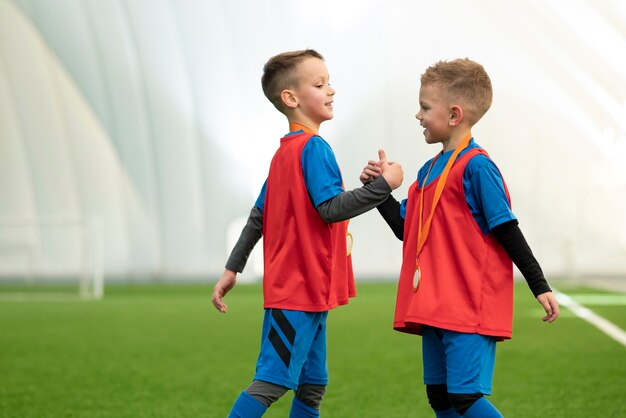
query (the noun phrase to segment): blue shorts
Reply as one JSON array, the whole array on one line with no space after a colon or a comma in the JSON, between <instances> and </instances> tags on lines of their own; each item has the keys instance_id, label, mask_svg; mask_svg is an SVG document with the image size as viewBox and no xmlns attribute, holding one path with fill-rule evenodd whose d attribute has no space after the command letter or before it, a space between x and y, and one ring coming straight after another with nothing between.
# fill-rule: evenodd
<instances>
[{"instance_id":1,"label":"blue shorts","mask_svg":"<svg viewBox=\"0 0 626 418\"><path fill-rule=\"evenodd\" d=\"M324 386L328 384L328 372L326 358L326 319L329 312L307 312L276 309L265 309L262 334L261 349L257 363L256 372L254 379L272 383L292 389L296 389L300 384L308 384Z\"/></svg>"},{"instance_id":2,"label":"blue shorts","mask_svg":"<svg viewBox=\"0 0 626 418\"><path fill-rule=\"evenodd\" d=\"M446 384L449 393L464 394L481 393L487 395L491 394L492 379L495 362L495 348L496 342L494 338L477 334L462 333L425 326L423 330L422 348L424 375L424 383L428 385Z\"/></svg>"}]
</instances>

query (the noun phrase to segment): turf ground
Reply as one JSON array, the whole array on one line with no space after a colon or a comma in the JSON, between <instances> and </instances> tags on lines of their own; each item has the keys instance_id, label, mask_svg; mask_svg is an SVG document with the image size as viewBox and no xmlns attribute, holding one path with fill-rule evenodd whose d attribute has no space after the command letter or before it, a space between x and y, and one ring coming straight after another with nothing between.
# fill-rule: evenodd
<instances>
[{"instance_id":1,"label":"turf ground","mask_svg":"<svg viewBox=\"0 0 626 418\"><path fill-rule=\"evenodd\" d=\"M251 380L257 355L261 325L261 288L257 285L240 285L228 296L229 314L221 315L210 304L211 285L108 285L105 299L97 302L61 301L0 302L0 418L91 417L132 418L225 417L236 396ZM558 321L550 326L541 322L542 311L523 283L516 287L514 339L499 344L492 401L507 418L595 418L626 417L626 348L565 309ZM331 312L328 323L330 385L323 405L322 416L329 418L402 417L431 417L421 381L420 338L391 331L395 286L389 283L363 283L358 286L359 295L350 305ZM609 305L585 305L626 330L626 295L621 294ZM287 394L269 410L265 417L287 417L291 394ZM561 285L559 289L571 295L605 293L591 289L569 289Z\"/></svg>"}]
</instances>

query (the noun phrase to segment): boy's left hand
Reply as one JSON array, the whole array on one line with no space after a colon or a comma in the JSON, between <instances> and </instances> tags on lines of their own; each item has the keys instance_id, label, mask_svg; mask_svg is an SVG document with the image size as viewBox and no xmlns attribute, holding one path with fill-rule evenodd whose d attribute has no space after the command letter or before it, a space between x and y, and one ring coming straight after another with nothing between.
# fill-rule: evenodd
<instances>
[{"instance_id":1,"label":"boy's left hand","mask_svg":"<svg viewBox=\"0 0 626 418\"><path fill-rule=\"evenodd\" d=\"M551 292L546 292L541 294L536 297L538 301L543 307L547 315L542 318L543 321L551 323L557 319L560 313L559 306L556 296Z\"/></svg>"}]
</instances>

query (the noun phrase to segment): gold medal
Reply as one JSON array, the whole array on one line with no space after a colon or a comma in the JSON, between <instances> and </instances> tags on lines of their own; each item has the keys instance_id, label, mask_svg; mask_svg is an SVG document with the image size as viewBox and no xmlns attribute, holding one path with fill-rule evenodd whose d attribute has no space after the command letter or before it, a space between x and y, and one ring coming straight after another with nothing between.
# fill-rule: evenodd
<instances>
[{"instance_id":1,"label":"gold medal","mask_svg":"<svg viewBox=\"0 0 626 418\"><path fill-rule=\"evenodd\" d=\"M419 266L417 266L414 274L413 283L413 291L416 292L418 288L420 279L421 273Z\"/></svg>"},{"instance_id":2,"label":"gold medal","mask_svg":"<svg viewBox=\"0 0 626 418\"><path fill-rule=\"evenodd\" d=\"M346 242L347 252L347 256L350 256L351 254L352 249L353 245L353 237L351 233L350 232L346 232Z\"/></svg>"}]
</instances>

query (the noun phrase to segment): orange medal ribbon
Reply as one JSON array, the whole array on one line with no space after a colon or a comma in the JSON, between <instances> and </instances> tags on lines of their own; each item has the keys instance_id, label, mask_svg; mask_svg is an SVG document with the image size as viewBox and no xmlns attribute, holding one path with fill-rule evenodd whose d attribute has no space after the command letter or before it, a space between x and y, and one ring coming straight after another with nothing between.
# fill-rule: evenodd
<instances>
[{"instance_id":1,"label":"orange medal ribbon","mask_svg":"<svg viewBox=\"0 0 626 418\"><path fill-rule=\"evenodd\" d=\"M309 134L316 135L318 134L314 132L309 128L301 123L295 122L289 123L290 132L294 132L300 130L301 130ZM352 251L354 240L353 235L347 229L349 223L349 219L345 221L346 223L346 238L347 256L350 256ZM342 186L343 188L343 183Z\"/></svg>"},{"instance_id":2,"label":"orange medal ribbon","mask_svg":"<svg viewBox=\"0 0 626 418\"><path fill-rule=\"evenodd\" d=\"M317 133L312 131L311 129L304 125L300 123L296 122L293 122L289 124L289 128L290 132L294 132L299 130L303 130L304 132L309 134L316 135Z\"/></svg>"},{"instance_id":3,"label":"orange medal ribbon","mask_svg":"<svg viewBox=\"0 0 626 418\"><path fill-rule=\"evenodd\" d=\"M429 215L425 222L423 222L424 192L429 174L435 162L440 154L437 154L430 164L428 171L422 185L420 193L419 219L418 228L418 242L416 254L416 268L413 280L413 291L417 291L421 275L419 261L419 255L422 250L428 236L436 207L439 201L443 191L451 168L461 151L465 149L469 144L472 136L469 132L457 146L447 162L441 174L437 183Z\"/></svg>"}]
</instances>

